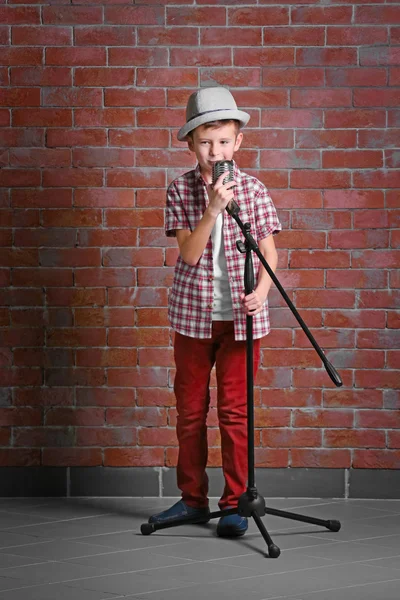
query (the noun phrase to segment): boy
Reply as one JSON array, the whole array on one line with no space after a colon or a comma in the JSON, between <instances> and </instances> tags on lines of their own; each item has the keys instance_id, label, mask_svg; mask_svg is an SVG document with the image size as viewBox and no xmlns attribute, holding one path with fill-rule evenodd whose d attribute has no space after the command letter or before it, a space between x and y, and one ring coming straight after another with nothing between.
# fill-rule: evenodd
<instances>
[{"instance_id":1,"label":"boy","mask_svg":"<svg viewBox=\"0 0 400 600\"><path fill-rule=\"evenodd\" d=\"M207 434L206 421L210 398L209 391L210 372L215 363L218 390L217 406L221 439L222 463L226 486L219 503L220 510L236 507L240 496L246 491L247 471L246 339L246 315L253 316L254 354L254 375L258 367L260 352L260 339L270 331L266 300L272 281L256 255L253 260L256 286L252 293L244 295L244 255L238 252L235 241L243 237L237 224L224 210L233 197L240 208L240 220L251 223L251 233L272 270L276 270L277 254L272 234L282 229L266 188L259 180L241 172L234 163L234 181L223 184L224 173L212 184L213 162L232 159L244 139L240 128L245 126L250 118L248 114L239 110L231 93L223 86L200 89L189 97L186 113L187 121L178 133L178 139L187 141L189 149L196 154L198 166L172 182L167 191L166 236L176 236L180 252L175 269L174 280L169 302L169 317L175 333L174 350L176 373L174 388L177 404L177 434L179 445L177 480L183 498L170 508L149 518L149 522L171 522L187 515L202 517L208 522ZM216 533L222 537L244 535L248 526L247 519L237 514L220 517Z\"/></svg>"}]
</instances>

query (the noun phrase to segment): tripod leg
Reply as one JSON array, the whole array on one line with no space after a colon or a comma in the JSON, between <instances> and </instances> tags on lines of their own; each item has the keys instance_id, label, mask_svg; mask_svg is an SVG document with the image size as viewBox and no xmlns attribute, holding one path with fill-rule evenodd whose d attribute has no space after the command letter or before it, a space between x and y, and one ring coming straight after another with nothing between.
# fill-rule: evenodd
<instances>
[{"instance_id":1,"label":"tripod leg","mask_svg":"<svg viewBox=\"0 0 400 600\"><path fill-rule=\"evenodd\" d=\"M268 553L271 558L278 558L280 554L280 548L274 544L267 530L262 521L260 516L254 511L251 515L254 519L262 536L267 544L268 548Z\"/></svg>"}]
</instances>

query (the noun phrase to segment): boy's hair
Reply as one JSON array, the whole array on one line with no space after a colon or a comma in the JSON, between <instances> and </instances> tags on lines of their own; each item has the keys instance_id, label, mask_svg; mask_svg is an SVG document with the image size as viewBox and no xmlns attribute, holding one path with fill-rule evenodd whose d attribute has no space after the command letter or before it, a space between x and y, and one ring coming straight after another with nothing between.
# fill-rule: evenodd
<instances>
[{"instance_id":1,"label":"boy's hair","mask_svg":"<svg viewBox=\"0 0 400 600\"><path fill-rule=\"evenodd\" d=\"M215 128L219 128L229 124L233 124L235 125L236 133L235 131L236 136L237 136L240 130L241 125L239 121L235 119L223 119L221 120L216 120L205 123L200 126L206 128L204 129ZM192 139L193 141L193 134L195 130L195 129L187 133L187 137Z\"/></svg>"}]
</instances>

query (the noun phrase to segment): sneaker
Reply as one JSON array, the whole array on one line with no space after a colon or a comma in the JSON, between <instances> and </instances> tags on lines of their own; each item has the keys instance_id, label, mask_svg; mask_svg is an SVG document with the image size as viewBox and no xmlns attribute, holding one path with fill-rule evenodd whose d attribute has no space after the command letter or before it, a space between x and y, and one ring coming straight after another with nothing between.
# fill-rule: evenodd
<instances>
[{"instance_id":1,"label":"sneaker","mask_svg":"<svg viewBox=\"0 0 400 600\"><path fill-rule=\"evenodd\" d=\"M200 508L195 508L187 505L184 501L180 500L170 508L160 513L151 516L148 521L150 523L167 523L180 520L185 517L204 517L204 519L195 524L203 524L208 522L210 511L208 507Z\"/></svg>"},{"instance_id":2,"label":"sneaker","mask_svg":"<svg viewBox=\"0 0 400 600\"><path fill-rule=\"evenodd\" d=\"M217 535L220 537L237 537L241 536L245 534L248 528L248 519L237 514L233 514L229 515L220 517L217 527Z\"/></svg>"}]
</instances>

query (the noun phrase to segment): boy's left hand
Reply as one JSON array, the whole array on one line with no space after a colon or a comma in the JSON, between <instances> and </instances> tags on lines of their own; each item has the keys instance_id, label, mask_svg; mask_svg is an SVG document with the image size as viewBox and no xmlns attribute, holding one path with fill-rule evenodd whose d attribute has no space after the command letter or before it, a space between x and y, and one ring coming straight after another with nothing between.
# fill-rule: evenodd
<instances>
[{"instance_id":1,"label":"boy's left hand","mask_svg":"<svg viewBox=\"0 0 400 600\"><path fill-rule=\"evenodd\" d=\"M265 302L265 298L262 298L256 290L246 296L244 292L240 295L240 299L242 304L243 309L246 315L253 316L259 313L262 309Z\"/></svg>"}]
</instances>

